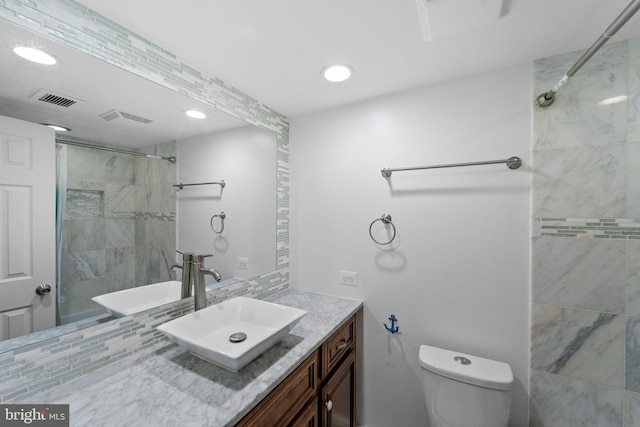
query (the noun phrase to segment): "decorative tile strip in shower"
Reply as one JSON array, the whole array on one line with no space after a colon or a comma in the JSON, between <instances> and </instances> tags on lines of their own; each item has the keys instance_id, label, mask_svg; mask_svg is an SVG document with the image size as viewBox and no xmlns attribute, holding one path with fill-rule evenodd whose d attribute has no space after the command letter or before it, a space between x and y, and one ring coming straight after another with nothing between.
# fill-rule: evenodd
<instances>
[{"instance_id":1,"label":"decorative tile strip in shower","mask_svg":"<svg viewBox=\"0 0 640 427\"><path fill-rule=\"evenodd\" d=\"M621 240L640 239L640 218L537 218L534 223L534 237L562 237L585 238L614 239Z\"/></svg>"}]
</instances>

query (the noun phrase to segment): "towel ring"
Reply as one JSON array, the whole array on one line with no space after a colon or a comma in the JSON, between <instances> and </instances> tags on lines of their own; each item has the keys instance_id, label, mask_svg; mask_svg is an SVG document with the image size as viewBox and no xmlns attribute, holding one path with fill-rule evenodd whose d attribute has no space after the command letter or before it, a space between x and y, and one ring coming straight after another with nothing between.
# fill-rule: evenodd
<instances>
[{"instance_id":1,"label":"towel ring","mask_svg":"<svg viewBox=\"0 0 640 427\"><path fill-rule=\"evenodd\" d=\"M217 234L221 234L223 232L224 228L224 219L226 218L226 214L223 212L219 213L221 214L215 214L211 217L210 222L210 226L213 232ZM216 216L220 218L221 227L219 231L214 228L213 221Z\"/></svg>"},{"instance_id":2,"label":"towel ring","mask_svg":"<svg viewBox=\"0 0 640 427\"><path fill-rule=\"evenodd\" d=\"M396 226L392 223L392 219L391 214L385 213L381 215L381 217L376 219L370 224L369 231L370 236L373 241L377 244L382 245L386 245L391 243L395 239L396 235ZM373 236L372 231L372 227L377 221L381 221L384 225L390 224L393 228L393 234L389 241L385 243L380 242L376 240Z\"/></svg>"}]
</instances>

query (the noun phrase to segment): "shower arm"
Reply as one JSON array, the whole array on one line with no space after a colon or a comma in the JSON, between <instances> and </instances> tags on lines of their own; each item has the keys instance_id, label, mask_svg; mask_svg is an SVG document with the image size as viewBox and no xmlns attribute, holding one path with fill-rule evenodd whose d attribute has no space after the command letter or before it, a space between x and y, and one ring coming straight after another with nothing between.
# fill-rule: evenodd
<instances>
[{"instance_id":1,"label":"shower arm","mask_svg":"<svg viewBox=\"0 0 640 427\"><path fill-rule=\"evenodd\" d=\"M547 107L553 103L555 99L555 95L561 88L567 84L569 80L607 41L617 33L640 8L640 0L633 0L595 42L553 87L550 91L540 94L536 99L536 105L539 107Z\"/></svg>"}]
</instances>

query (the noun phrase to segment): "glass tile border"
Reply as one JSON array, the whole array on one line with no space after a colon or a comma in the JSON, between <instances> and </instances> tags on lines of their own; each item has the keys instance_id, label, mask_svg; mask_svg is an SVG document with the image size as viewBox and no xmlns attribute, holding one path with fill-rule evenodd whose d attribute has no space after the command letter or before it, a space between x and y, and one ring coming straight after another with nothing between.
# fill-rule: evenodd
<instances>
[{"instance_id":1,"label":"glass tile border","mask_svg":"<svg viewBox=\"0 0 640 427\"><path fill-rule=\"evenodd\" d=\"M640 240L640 218L537 218L534 220L533 233L533 237L558 237L581 238L625 240Z\"/></svg>"}]
</instances>

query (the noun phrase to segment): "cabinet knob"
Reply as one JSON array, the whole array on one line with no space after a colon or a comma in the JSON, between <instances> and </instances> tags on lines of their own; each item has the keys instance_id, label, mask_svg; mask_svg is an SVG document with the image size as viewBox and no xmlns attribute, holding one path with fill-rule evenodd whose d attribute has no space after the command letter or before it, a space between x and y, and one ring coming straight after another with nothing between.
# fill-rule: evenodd
<instances>
[{"instance_id":1,"label":"cabinet knob","mask_svg":"<svg viewBox=\"0 0 640 427\"><path fill-rule=\"evenodd\" d=\"M332 409L333 404L331 400L328 400L325 404L326 407L328 411L331 411Z\"/></svg>"}]
</instances>

